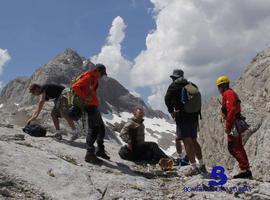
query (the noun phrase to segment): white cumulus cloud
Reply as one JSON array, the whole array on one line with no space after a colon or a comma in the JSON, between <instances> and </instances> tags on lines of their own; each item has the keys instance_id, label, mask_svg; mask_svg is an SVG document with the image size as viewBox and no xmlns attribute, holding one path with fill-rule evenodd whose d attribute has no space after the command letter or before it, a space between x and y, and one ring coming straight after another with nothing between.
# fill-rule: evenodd
<instances>
[{"instance_id":1,"label":"white cumulus cloud","mask_svg":"<svg viewBox=\"0 0 270 200\"><path fill-rule=\"evenodd\" d=\"M5 65L11 58L7 50L5 49L1 49L0 47L0 76L3 72L3 70Z\"/></svg>"},{"instance_id":2,"label":"white cumulus cloud","mask_svg":"<svg viewBox=\"0 0 270 200\"><path fill-rule=\"evenodd\" d=\"M270 40L270 0L229 0L225 1L215 0L150 0L154 7L153 12L153 18L156 24L156 28L148 33L145 41L146 46L133 61L128 60L123 54L121 45L125 37L125 33L126 25L123 19L119 16L114 19L108 35L106 44L102 47L100 53L91 58L94 63L103 63L107 66L109 75L114 78L120 81L124 86L133 91L138 87L150 87L152 92L148 99L148 103L154 108L166 111L164 103L164 96L168 86L171 82L169 76L175 68L182 68L185 72L185 77L194 82L199 86L204 97L208 97L216 92L215 81L219 75L228 74L233 81L240 76L245 67L256 54L257 52L266 48Z\"/></svg>"},{"instance_id":3,"label":"white cumulus cloud","mask_svg":"<svg viewBox=\"0 0 270 200\"><path fill-rule=\"evenodd\" d=\"M11 59L11 57L6 49L1 49L0 47L0 75L2 75L5 64ZM3 84L0 80L0 91L3 86Z\"/></svg>"},{"instance_id":4,"label":"white cumulus cloud","mask_svg":"<svg viewBox=\"0 0 270 200\"><path fill-rule=\"evenodd\" d=\"M131 89L131 84L129 76L130 76L130 72L132 64L132 62L127 59L122 55L121 48L121 44L125 37L125 30L126 26L123 19L119 16L117 16L113 21L108 35L106 44L102 47L101 52L97 55L94 56L90 59L95 63L103 63L107 68L108 75L118 80L124 85L130 89Z\"/></svg>"},{"instance_id":5,"label":"white cumulus cloud","mask_svg":"<svg viewBox=\"0 0 270 200\"><path fill-rule=\"evenodd\" d=\"M151 87L153 93L149 98L149 103L156 108L164 109L164 95L166 91L165 86L171 82L169 76L175 67L184 69L186 77L197 83L200 87L205 98L216 91L215 84L215 79L222 74L228 74L233 80L239 76L243 70L245 66L258 51L265 49L270 39L270 1L266 0L230 0L226 1L212 0L151 0L154 6L154 17L156 24L156 29L148 34L146 40L146 49L141 52L134 61L134 65L131 72L132 82L134 87L140 86L141 87L147 86Z\"/></svg>"}]
</instances>

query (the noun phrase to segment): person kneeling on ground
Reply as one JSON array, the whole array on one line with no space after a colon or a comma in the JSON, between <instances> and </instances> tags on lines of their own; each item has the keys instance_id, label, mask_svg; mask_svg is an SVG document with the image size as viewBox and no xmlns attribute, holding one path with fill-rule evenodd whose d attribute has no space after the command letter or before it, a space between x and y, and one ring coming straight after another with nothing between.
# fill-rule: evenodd
<instances>
[{"instance_id":1,"label":"person kneeling on ground","mask_svg":"<svg viewBox=\"0 0 270 200\"><path fill-rule=\"evenodd\" d=\"M67 103L67 99L63 96L62 97L62 93L65 88L64 86L53 84L46 84L42 85L36 84L32 84L29 89L30 93L35 96L39 96L39 102L37 107L35 111L27 122L27 124L28 124L35 120L39 115L43 107L45 102L50 100L51 99L55 100L54 101L54 106L52 110L51 115L56 131L55 137L59 139L61 139L62 138L60 128L59 118L63 117L68 123L72 130L72 134L71 141L73 141L77 139L79 135L79 131L76 128L72 119L70 119L66 113L67 108L66 107Z\"/></svg>"},{"instance_id":2,"label":"person kneeling on ground","mask_svg":"<svg viewBox=\"0 0 270 200\"><path fill-rule=\"evenodd\" d=\"M151 164L157 164L160 160L162 158L168 158L168 157L159 147L155 142L145 142L145 127L143 123L144 112L143 108L138 107L134 110L133 114L134 116L130 119L128 121L124 126L121 131L120 137L121 137L123 141L127 143L128 144L124 146L119 150L119 154L121 158L125 160L136 161L144 161Z\"/></svg>"}]
</instances>

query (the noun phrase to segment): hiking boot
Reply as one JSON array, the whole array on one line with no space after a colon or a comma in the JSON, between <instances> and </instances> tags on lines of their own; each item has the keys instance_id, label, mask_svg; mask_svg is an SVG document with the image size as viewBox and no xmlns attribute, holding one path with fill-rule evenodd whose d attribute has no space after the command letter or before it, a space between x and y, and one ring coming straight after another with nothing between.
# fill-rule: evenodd
<instances>
[{"instance_id":1,"label":"hiking boot","mask_svg":"<svg viewBox=\"0 0 270 200\"><path fill-rule=\"evenodd\" d=\"M187 155L182 159L180 159L180 164L181 166L185 166L189 165L189 160Z\"/></svg>"},{"instance_id":2,"label":"hiking boot","mask_svg":"<svg viewBox=\"0 0 270 200\"><path fill-rule=\"evenodd\" d=\"M208 172L205 165L201 165L199 168L200 172L203 174L207 174Z\"/></svg>"},{"instance_id":3,"label":"hiking boot","mask_svg":"<svg viewBox=\"0 0 270 200\"><path fill-rule=\"evenodd\" d=\"M72 142L79 138L79 132L76 130L74 130L71 137L69 141Z\"/></svg>"},{"instance_id":4,"label":"hiking boot","mask_svg":"<svg viewBox=\"0 0 270 200\"><path fill-rule=\"evenodd\" d=\"M99 151L99 149L96 153L96 156L100 157L107 160L110 160L110 157L104 152L106 151Z\"/></svg>"},{"instance_id":5,"label":"hiking boot","mask_svg":"<svg viewBox=\"0 0 270 200\"><path fill-rule=\"evenodd\" d=\"M198 167L194 167L196 168L191 168L186 174L185 172L185 176L192 176L200 174L200 171Z\"/></svg>"},{"instance_id":6,"label":"hiking boot","mask_svg":"<svg viewBox=\"0 0 270 200\"><path fill-rule=\"evenodd\" d=\"M61 131L57 131L55 135L53 137L57 139L58 140L62 140L62 132Z\"/></svg>"},{"instance_id":7,"label":"hiking boot","mask_svg":"<svg viewBox=\"0 0 270 200\"><path fill-rule=\"evenodd\" d=\"M247 179L251 179L252 177L252 172L249 170L244 171L246 172L241 172L238 174L234 176L233 175L233 179L239 179L237 178Z\"/></svg>"},{"instance_id":8,"label":"hiking boot","mask_svg":"<svg viewBox=\"0 0 270 200\"><path fill-rule=\"evenodd\" d=\"M187 156L187 154L185 157L181 159L181 158L174 159L174 166L185 166L189 165L189 160Z\"/></svg>"},{"instance_id":9,"label":"hiking boot","mask_svg":"<svg viewBox=\"0 0 270 200\"><path fill-rule=\"evenodd\" d=\"M101 165L103 162L101 159L97 158L95 154L87 152L85 158L85 162L86 162L96 165Z\"/></svg>"}]
</instances>

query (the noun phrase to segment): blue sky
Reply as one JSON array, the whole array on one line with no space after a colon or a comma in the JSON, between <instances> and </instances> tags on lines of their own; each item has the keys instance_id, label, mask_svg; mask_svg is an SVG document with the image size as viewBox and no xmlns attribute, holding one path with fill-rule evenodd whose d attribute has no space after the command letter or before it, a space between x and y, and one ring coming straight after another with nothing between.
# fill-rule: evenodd
<instances>
[{"instance_id":1,"label":"blue sky","mask_svg":"<svg viewBox=\"0 0 270 200\"><path fill-rule=\"evenodd\" d=\"M9 0L7 1L1 0L0 15L0 48L7 49L11 57L10 63L8 62L0 79L1 81L5 82L22 75L29 76L39 67L47 62L56 55L61 52L66 48L73 48L82 56L89 57L99 52L101 47L105 43L107 35L113 19L117 16L123 17L127 26L126 33L126 40L123 41L122 48L125 55L128 59L133 59L145 46L145 38L147 34L155 26L150 9L154 6L148 1L110 0L82 0L78 1L70 0L48 0L44 1L30 0Z\"/></svg>"},{"instance_id":2,"label":"blue sky","mask_svg":"<svg viewBox=\"0 0 270 200\"><path fill-rule=\"evenodd\" d=\"M257 53L270 46L270 0L228 0L224 1L216 0L207 1L197 0L72 0L0 0L0 87L5 83L19 76L29 76L38 68L60 53L66 48L73 48L82 56L89 58L95 63L100 62L108 66L109 74L125 86L134 94L142 96L144 100L154 108L166 111L164 103L164 96L167 88L171 81L169 77L175 67L185 70L185 77L198 85L205 100L213 95L217 95L217 89L215 85L216 78L221 75L228 75L233 82L239 78L244 71L247 65Z\"/></svg>"}]
</instances>

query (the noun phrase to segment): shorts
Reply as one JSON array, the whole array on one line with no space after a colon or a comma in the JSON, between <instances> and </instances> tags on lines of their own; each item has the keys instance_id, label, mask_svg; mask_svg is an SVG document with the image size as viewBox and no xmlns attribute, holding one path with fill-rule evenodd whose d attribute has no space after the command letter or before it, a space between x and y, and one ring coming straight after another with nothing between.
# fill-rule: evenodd
<instances>
[{"instance_id":1,"label":"shorts","mask_svg":"<svg viewBox=\"0 0 270 200\"><path fill-rule=\"evenodd\" d=\"M176 132L177 138L175 139L182 140L184 138L191 138L195 139L197 138L198 122L196 121L182 121L180 122L176 122Z\"/></svg>"},{"instance_id":2,"label":"shorts","mask_svg":"<svg viewBox=\"0 0 270 200\"><path fill-rule=\"evenodd\" d=\"M54 106L52 110L52 114L58 117L59 118L64 117L68 117L67 113L68 107L69 109L68 105L68 101L67 98L63 95L61 94L59 97L54 100Z\"/></svg>"}]
</instances>

